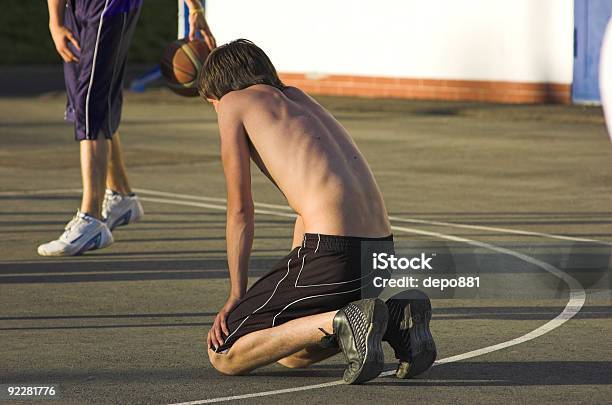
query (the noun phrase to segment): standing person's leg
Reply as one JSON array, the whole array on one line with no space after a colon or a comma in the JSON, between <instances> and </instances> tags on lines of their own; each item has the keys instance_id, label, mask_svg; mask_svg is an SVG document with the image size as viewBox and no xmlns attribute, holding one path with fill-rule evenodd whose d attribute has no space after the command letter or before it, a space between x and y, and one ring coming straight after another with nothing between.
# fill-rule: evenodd
<instances>
[{"instance_id":1,"label":"standing person's leg","mask_svg":"<svg viewBox=\"0 0 612 405\"><path fill-rule=\"evenodd\" d=\"M120 14L122 18L120 30L122 35L117 47L109 88L108 102L109 112L107 120L107 127L111 135L110 156L106 179L106 191L102 211L102 216L110 229L136 222L142 218L144 211L138 198L132 191L128 179L124 162L120 137L117 131L121 120L123 97L122 98L123 80L126 67L130 41L135 29L140 10L140 5L128 12Z\"/></svg>"},{"instance_id":2,"label":"standing person's leg","mask_svg":"<svg viewBox=\"0 0 612 405\"><path fill-rule=\"evenodd\" d=\"M119 134L117 131L110 142L110 157L107 171L106 182L106 188L127 196L132 192L128 179L123 158L122 148Z\"/></svg>"},{"instance_id":3,"label":"standing person's leg","mask_svg":"<svg viewBox=\"0 0 612 405\"><path fill-rule=\"evenodd\" d=\"M80 145L80 154L83 191L81 205L74 218L66 225L64 233L56 240L38 246L38 254L45 256L66 256L79 255L88 250L99 249L110 245L114 241L109 228L102 220L102 203L104 199L107 167L109 154L109 141L103 137L90 140L81 140Z\"/></svg>"},{"instance_id":4,"label":"standing person's leg","mask_svg":"<svg viewBox=\"0 0 612 405\"><path fill-rule=\"evenodd\" d=\"M86 208L96 210L93 216L104 221L111 230L115 227L138 221L143 216L143 209L137 197L131 193L122 157L120 139L117 131L120 124L123 101L122 89L129 48L140 12L140 3L136 2L131 3L130 9L114 8L105 2L96 31L93 60L89 76L83 78L89 80L85 98L84 113L80 115L85 118L84 129L84 139L93 139L103 135L108 141L108 145L90 145L82 146L82 169L84 185L83 205L82 210ZM89 15L99 13L93 6ZM88 31L93 39L94 31Z\"/></svg>"},{"instance_id":5,"label":"standing person's leg","mask_svg":"<svg viewBox=\"0 0 612 405\"><path fill-rule=\"evenodd\" d=\"M118 226L125 225L139 221L145 213L137 196L133 193L128 180L123 157L121 143L119 135L117 131L112 138L109 146L110 150L110 157L108 164L106 175L106 191L104 195L104 200L102 208L102 216L111 230Z\"/></svg>"},{"instance_id":6,"label":"standing person's leg","mask_svg":"<svg viewBox=\"0 0 612 405\"><path fill-rule=\"evenodd\" d=\"M38 253L47 256L58 256L77 255L89 250L106 247L114 242L109 227L100 218L108 219L104 212L105 188L109 155L109 141L118 128L122 103L121 86L129 44L140 9L140 2L129 3L131 8L127 9L120 5L104 0L91 0L79 2L69 1L65 11L65 25L76 34L81 49L78 55L78 63L65 63L65 73L68 104L66 111L66 119L75 122L75 139L81 143L81 169L83 184L83 196L81 208L65 228L65 232L56 240L39 246ZM130 222L134 215L123 212L118 221Z\"/></svg>"},{"instance_id":7,"label":"standing person's leg","mask_svg":"<svg viewBox=\"0 0 612 405\"><path fill-rule=\"evenodd\" d=\"M74 123L75 137L76 141L85 141L81 145L82 176L84 191L81 209L68 223L58 239L38 246L38 254L45 256L65 256L78 255L86 251L105 247L113 243L112 234L104 222L100 221L101 211L100 185L104 186L108 153L107 141L101 136L98 140L99 124L93 117L103 116L104 112L102 99L97 89L103 88L104 83L94 83L96 52L101 42L97 27L102 25L102 20L94 27L91 17L92 13L97 13L99 19L105 7L105 2L92 0L91 2L80 2L68 1L64 14L64 24L73 34L80 46L80 50L70 44L71 50L78 58L78 62L64 63L64 72L67 96L65 119Z\"/></svg>"},{"instance_id":8,"label":"standing person's leg","mask_svg":"<svg viewBox=\"0 0 612 405\"><path fill-rule=\"evenodd\" d=\"M80 212L87 214L99 220L102 220L102 204L105 193L105 185L107 181L107 170L110 148L109 141L102 137L92 140L84 140L80 142L80 154L83 192Z\"/></svg>"}]
</instances>

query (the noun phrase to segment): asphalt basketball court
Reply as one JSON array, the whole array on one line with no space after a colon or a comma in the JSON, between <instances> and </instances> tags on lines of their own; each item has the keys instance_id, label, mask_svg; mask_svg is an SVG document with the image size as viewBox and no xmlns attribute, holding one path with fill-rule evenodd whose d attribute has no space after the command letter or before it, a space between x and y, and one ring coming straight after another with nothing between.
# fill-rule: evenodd
<instances>
[{"instance_id":1,"label":"asphalt basketball court","mask_svg":"<svg viewBox=\"0 0 612 405\"><path fill-rule=\"evenodd\" d=\"M74 258L43 258L36 255L36 245L56 237L79 204L78 144L71 139L71 127L61 121L65 97L59 92L40 96L0 98L1 143L0 156L0 382L15 384L56 384L62 403L199 403L241 400L250 403L410 403L488 403L499 401L552 403L571 402L606 403L612 395L612 314L609 271L574 284L561 272L541 265L549 283L562 286L555 297L543 299L469 299L435 300L432 329L437 341L439 363L425 375L413 380L398 380L386 374L362 386L344 386L340 381L344 365L340 355L306 370L289 370L275 364L243 377L224 377L211 368L206 357L204 337L228 290L224 236L224 180L219 159L218 135L214 110L197 99L182 99L161 88L142 94L127 94L121 130L131 181L143 200L146 216L141 223L114 231L115 245ZM320 101L346 126L370 163L382 189L393 224L396 240L450 240L495 251L507 241L590 244L601 249L612 249L612 177L609 170L612 154L600 109L576 106L512 106L320 97ZM253 185L257 211L251 274L253 281L291 248L292 214L274 187L255 168ZM387 371L395 368L392 353L387 352Z\"/></svg>"},{"instance_id":2,"label":"asphalt basketball court","mask_svg":"<svg viewBox=\"0 0 612 405\"><path fill-rule=\"evenodd\" d=\"M491 403L607 403L612 394L612 343L610 257L612 247L611 148L607 139L600 108L574 106L517 106L319 97L320 101L347 127L369 162L383 190L396 241L446 241L512 258L517 268L488 270L502 273L530 266L537 269L524 283L507 284L509 290L531 289L530 281L549 293L533 299L497 298L433 299L434 315L432 327L438 347L438 362L428 373L412 381L392 378L395 362L389 350L385 374L361 387L342 384L343 361L340 355L306 370L289 370L275 364L243 377L224 377L211 368L206 357L204 337L228 292L225 252L224 180L220 164L216 117L211 107L197 100L180 98L161 88L127 96L121 130L131 182L142 199L146 214L143 222L114 232L115 245L77 258L41 258L35 254L38 244L56 237L79 204L78 144L71 140L72 127L62 122L65 98L54 81L55 69L3 68L0 109L0 384L56 385L59 403L197 404L214 402L279 403ZM290 249L293 219L280 194L255 168L256 234L250 272L253 282ZM545 261L512 247L523 244L595 249L603 261L596 270L566 272L557 260ZM179 31L185 31L186 14L179 15Z\"/></svg>"}]
</instances>

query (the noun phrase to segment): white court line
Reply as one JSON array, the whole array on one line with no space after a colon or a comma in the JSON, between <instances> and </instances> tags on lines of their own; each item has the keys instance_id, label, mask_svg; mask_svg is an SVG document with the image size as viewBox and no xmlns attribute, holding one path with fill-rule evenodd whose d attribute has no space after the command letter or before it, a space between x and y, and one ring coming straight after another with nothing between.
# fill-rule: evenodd
<instances>
[{"instance_id":1,"label":"white court line","mask_svg":"<svg viewBox=\"0 0 612 405\"><path fill-rule=\"evenodd\" d=\"M570 298L563 311L552 320L526 334L516 338L490 346L438 360L434 365L439 365L471 358L496 351L532 340L545 334L559 327L577 314L584 304L586 295L584 290L578 281L554 266L536 259L508 249L461 237L416 229L396 226L391 226L394 230L439 238L468 244L485 248L516 257L520 259L531 263L558 277L566 283L570 289ZM330 387L344 384L343 380L338 380L325 383L278 390L260 392L234 396L215 398L179 403L172 405L192 405L227 401L275 395ZM196 202L145 197L141 197L142 200L168 204L201 207L225 211L227 207L223 205L209 204ZM295 214L268 210L256 209L256 213L287 217L295 217ZM392 375L395 371L391 370L381 373L381 376Z\"/></svg>"},{"instance_id":2,"label":"white court line","mask_svg":"<svg viewBox=\"0 0 612 405\"><path fill-rule=\"evenodd\" d=\"M36 277L47 276L69 276L94 275L92 276L103 275L141 274L176 273L192 273L196 274L202 272L202 270L135 270L113 271L103 270L105 271L85 272L52 272L36 273L20 272L0 274L0 280L3 278L8 278L17 276L20 277L32 276Z\"/></svg>"},{"instance_id":3,"label":"white court line","mask_svg":"<svg viewBox=\"0 0 612 405\"><path fill-rule=\"evenodd\" d=\"M436 361L436 365L444 364L478 356L509 347L534 339L547 333L557 328L577 314L584 305L586 294L581 284L575 279L554 266L550 264L512 250L482 242L461 237L395 226L392 226L393 229L464 243L484 248L515 257L521 260L531 263L556 276L565 282L570 289L570 298L563 311L552 320L528 333L514 339L494 345Z\"/></svg>"},{"instance_id":4,"label":"white court line","mask_svg":"<svg viewBox=\"0 0 612 405\"><path fill-rule=\"evenodd\" d=\"M545 238L562 240L583 242L600 244L610 246L612 246L612 242L608 242L594 239L574 237L547 233L497 227L491 227L450 222L426 220L411 218L402 218L393 216L389 216L389 220L394 221L429 225L478 230L528 236L545 237Z\"/></svg>"},{"instance_id":5,"label":"white court line","mask_svg":"<svg viewBox=\"0 0 612 405\"><path fill-rule=\"evenodd\" d=\"M157 191L153 190L136 188L134 191L141 194L146 194L159 196L164 197L179 198L213 202L224 203L224 204L228 201L224 198L217 198L175 193ZM285 205L269 204L256 202L255 206L293 212L291 208Z\"/></svg>"},{"instance_id":6,"label":"white court line","mask_svg":"<svg viewBox=\"0 0 612 405\"><path fill-rule=\"evenodd\" d=\"M555 234L500 227L492 227L449 222L391 216L388 218L392 221L423 224L426 225L439 226L468 229L519 235L580 242L593 243L608 246L612 246L612 242L609 242L596 239L575 237ZM180 198L199 201L206 201L216 203L226 203L226 199L222 198L205 197L186 194L175 193L137 188L133 190L141 194L155 195L163 197ZM56 189L54 190L0 192L0 196L11 196L32 195L53 194L57 193L74 192L80 193L82 189ZM255 207L261 207L284 211L293 212L291 208L285 205L261 203L255 203Z\"/></svg>"},{"instance_id":7,"label":"white court line","mask_svg":"<svg viewBox=\"0 0 612 405\"><path fill-rule=\"evenodd\" d=\"M467 229L518 235L540 237L561 240L601 244L608 246L612 246L612 242L609 242L595 239L575 237L555 234L500 227L493 227L441 221L428 220L413 218L406 218L390 216L388 220L393 221L411 223ZM203 197L185 194L181 194L144 189L135 189L136 192L144 194L155 195L165 197L180 198L201 201L209 201L213 202L226 203L226 199L220 198ZM255 206L293 212L291 208L285 205L259 203L255 203Z\"/></svg>"},{"instance_id":8,"label":"white court line","mask_svg":"<svg viewBox=\"0 0 612 405\"><path fill-rule=\"evenodd\" d=\"M173 200L161 198L147 197L140 197L140 200L147 201L169 204L183 205L188 206L200 207L213 209L225 211L227 206L223 205L219 205L199 202L195 201ZM296 218L296 214L287 212L279 212L263 209L259 209L257 208L253 211L258 214L262 214L278 216L286 217L291 218Z\"/></svg>"},{"instance_id":9,"label":"white court line","mask_svg":"<svg viewBox=\"0 0 612 405\"><path fill-rule=\"evenodd\" d=\"M82 189L75 188L73 189L62 189L40 190L34 190L14 191L10 191L0 192L0 196L4 196L15 197L31 195L57 194L66 193L81 193Z\"/></svg>"},{"instance_id":10,"label":"white court line","mask_svg":"<svg viewBox=\"0 0 612 405\"><path fill-rule=\"evenodd\" d=\"M559 327L577 314L584 304L586 295L584 290L578 281L554 266L518 252L486 243L456 236L397 226L392 226L392 230L422 235L464 243L484 248L515 257L519 259L533 264L558 277L566 283L570 289L570 298L563 311L552 320L524 335L510 340L465 353L438 360L434 365L439 365L467 359L479 356L513 346L532 340L549 332ZM171 405L194 405L261 397L310 390L335 386L344 384L343 380L337 380L326 383L276 390L259 392L234 396L222 397L178 403ZM226 207L222 205L209 204L192 201L185 201L156 198L142 197L140 199L161 203L202 207L226 211ZM295 217L295 214L267 210L255 209L256 213L288 217ZM395 369L381 373L381 376L394 375Z\"/></svg>"}]
</instances>

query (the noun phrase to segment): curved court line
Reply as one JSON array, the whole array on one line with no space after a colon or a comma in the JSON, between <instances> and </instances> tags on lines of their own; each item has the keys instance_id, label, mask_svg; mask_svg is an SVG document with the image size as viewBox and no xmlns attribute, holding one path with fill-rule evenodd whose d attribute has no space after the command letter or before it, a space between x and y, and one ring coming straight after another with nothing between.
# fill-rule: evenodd
<instances>
[{"instance_id":1,"label":"curved court line","mask_svg":"<svg viewBox=\"0 0 612 405\"><path fill-rule=\"evenodd\" d=\"M528 333L513 339L472 351L438 360L433 366L454 362L479 356L529 341L541 336L557 328L575 316L584 305L586 294L579 282L569 275L554 266L518 252L486 243L457 236L397 226L390 226L394 230L438 238L472 245L510 255L527 262L531 263L556 276L565 282L570 289L569 300L562 312L553 319ZM225 397L214 398L171 404L174 405L194 405L260 397L330 387L344 384L344 380L337 380L326 383L268 391ZM193 201L170 200L161 198L141 197L142 200L165 204L201 207L225 211L226 207L222 205L202 203ZM255 208L255 213L294 218L297 215L287 212L280 212ZM385 371L379 376L388 376L394 374L394 370ZM272 209L270 204L266 205ZM178 196L170 194L174 197Z\"/></svg>"},{"instance_id":2,"label":"curved court line","mask_svg":"<svg viewBox=\"0 0 612 405\"><path fill-rule=\"evenodd\" d=\"M513 346L532 340L549 332L559 327L577 314L584 305L586 294L579 282L569 275L554 266L518 252L486 243L461 237L416 229L397 226L391 226L393 230L438 238L472 245L495 251L512 256L535 265L563 280L570 289L570 298L562 312L553 319L528 333L516 338L490 346L438 360L435 365L439 365L454 362L479 356ZM337 380L326 383L239 395L171 404L174 405L195 405L275 395L335 386L344 384L343 380ZM141 197L142 200L161 203L209 208L225 211L225 206L190 201L172 200L160 198ZM256 213L287 217L295 217L295 214L259 209L255 209ZM381 376L393 375L395 371L391 370L381 373Z\"/></svg>"},{"instance_id":3,"label":"curved court line","mask_svg":"<svg viewBox=\"0 0 612 405\"><path fill-rule=\"evenodd\" d=\"M499 252L533 264L554 275L566 283L570 289L569 300L563 311L552 320L528 333L517 338L501 343L443 359L436 362L437 365L453 362L478 356L522 343L534 339L547 333L557 328L577 314L585 303L586 295L585 291L580 283L571 276L552 265L529 256L509 249L461 237L396 226L392 226L392 228L401 231L439 238L472 245Z\"/></svg>"}]
</instances>

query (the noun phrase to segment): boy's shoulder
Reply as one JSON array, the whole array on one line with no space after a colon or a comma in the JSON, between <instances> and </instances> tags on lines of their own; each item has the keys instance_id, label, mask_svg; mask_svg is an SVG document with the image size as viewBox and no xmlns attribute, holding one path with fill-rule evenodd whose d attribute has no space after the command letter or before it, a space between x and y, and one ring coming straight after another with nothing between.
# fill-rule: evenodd
<instances>
[{"instance_id":1,"label":"boy's shoulder","mask_svg":"<svg viewBox=\"0 0 612 405\"><path fill-rule=\"evenodd\" d=\"M267 101L269 101L269 96L267 95L259 89L255 89L253 85L244 89L231 91L224 95L219 102L218 111L219 115L226 119L239 120L248 112L266 105Z\"/></svg>"},{"instance_id":2,"label":"boy's shoulder","mask_svg":"<svg viewBox=\"0 0 612 405\"><path fill-rule=\"evenodd\" d=\"M270 108L280 102L290 100L296 103L301 104L308 105L316 102L304 92L297 87L287 86L281 90L275 87L264 84L258 84L239 90L231 91L222 97L219 104L221 109L228 113L241 111L242 112L263 107Z\"/></svg>"},{"instance_id":3,"label":"boy's shoulder","mask_svg":"<svg viewBox=\"0 0 612 405\"><path fill-rule=\"evenodd\" d=\"M221 105L224 105L233 104L242 100L246 97L249 97L248 87L247 89L237 90L231 91L224 95L219 101Z\"/></svg>"},{"instance_id":4,"label":"boy's shoulder","mask_svg":"<svg viewBox=\"0 0 612 405\"><path fill-rule=\"evenodd\" d=\"M243 104L247 104L254 101L254 99L261 96L260 92L254 91L253 86L244 89L231 91L226 94L221 98L220 102L220 106L224 106L225 108L229 108L233 106Z\"/></svg>"},{"instance_id":5,"label":"boy's shoulder","mask_svg":"<svg viewBox=\"0 0 612 405\"><path fill-rule=\"evenodd\" d=\"M282 90L278 88L265 84L256 84L240 90L235 90L228 93L221 99L221 101L226 100L229 102L235 102L240 100L258 98L262 98L278 96L279 94L290 95L306 95L303 91L296 87L290 86L285 86Z\"/></svg>"},{"instance_id":6,"label":"boy's shoulder","mask_svg":"<svg viewBox=\"0 0 612 405\"><path fill-rule=\"evenodd\" d=\"M249 94L248 89L238 90L232 91L226 94L219 100L218 113L219 113L225 116L235 116L238 112L242 110L249 105L252 98L252 94Z\"/></svg>"},{"instance_id":7,"label":"boy's shoulder","mask_svg":"<svg viewBox=\"0 0 612 405\"><path fill-rule=\"evenodd\" d=\"M258 84L239 90L235 90L228 93L223 96L220 101L220 106L227 108L236 108L236 106L251 106L257 103L265 103L267 99L278 95L279 90L271 86L263 84Z\"/></svg>"}]
</instances>

